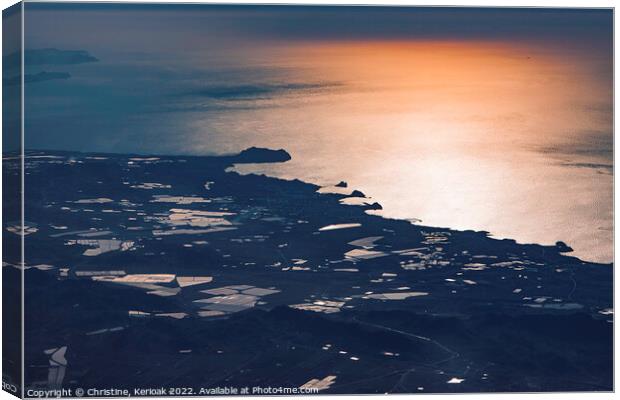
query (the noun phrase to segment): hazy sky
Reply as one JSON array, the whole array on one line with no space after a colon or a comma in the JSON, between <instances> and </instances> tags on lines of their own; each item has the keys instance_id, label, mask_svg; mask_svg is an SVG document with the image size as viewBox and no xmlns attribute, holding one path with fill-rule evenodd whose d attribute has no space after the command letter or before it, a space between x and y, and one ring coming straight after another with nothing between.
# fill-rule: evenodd
<instances>
[{"instance_id":1,"label":"hazy sky","mask_svg":"<svg viewBox=\"0 0 620 400\"><path fill-rule=\"evenodd\" d=\"M537 9L385 7L261 6L165 5L80 4L27 3L26 8L28 20L27 39L34 47L55 44L80 44L103 49L112 47L137 50L145 50L133 48L136 44L151 49L179 49L194 46L201 49L222 41L226 42L316 40L361 40L426 39L541 40L550 39L569 42L579 42L602 47L611 45L612 10Z\"/></svg>"},{"instance_id":2,"label":"hazy sky","mask_svg":"<svg viewBox=\"0 0 620 400\"><path fill-rule=\"evenodd\" d=\"M405 48L414 44L461 45L471 50L514 51L514 57L562 57L570 63L583 65L601 81L611 81L612 12L608 10L417 8L389 7L325 7L157 5L26 3L25 40L27 49L55 48L62 50L84 50L100 60L96 63L69 65L37 65L27 69L33 75L42 71L68 73L72 78L27 84L27 146L35 147L123 151L182 151L182 148L166 148L166 140L154 140L151 113L199 110L212 113L220 109L269 107L247 101L235 105L209 95L210 86L236 86L226 89L233 98L258 87L272 98L318 90L368 90L360 86L382 84L381 72L359 83L359 68L386 68L386 62L398 64L409 57L393 58L393 48ZM370 58L363 55L351 66L341 54L365 52L360 46L383 43L372 48ZM421 55L421 59L434 57L433 46L427 46ZM459 70L459 56L454 52L454 59L445 60ZM168 129L174 116L154 126ZM405 81L417 73L415 68L403 72ZM126 139L130 123L132 140ZM81 135L87 128L88 138ZM176 131L183 128L174 123ZM610 104L595 104L604 108Z\"/></svg>"}]
</instances>

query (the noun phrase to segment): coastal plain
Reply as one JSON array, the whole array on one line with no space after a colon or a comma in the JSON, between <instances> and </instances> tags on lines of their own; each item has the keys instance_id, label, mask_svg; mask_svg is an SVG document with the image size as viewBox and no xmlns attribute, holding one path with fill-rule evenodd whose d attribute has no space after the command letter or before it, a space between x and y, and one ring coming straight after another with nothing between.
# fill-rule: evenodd
<instances>
[{"instance_id":1,"label":"coastal plain","mask_svg":"<svg viewBox=\"0 0 620 400\"><path fill-rule=\"evenodd\" d=\"M570 243L547 246L494 239L488 233L422 226L408 221L384 218L371 213L382 206L341 181L327 187L233 171L233 165L288 161L287 151L252 148L235 155L198 157L123 155L28 150L25 155L25 224L5 221L5 244L17 246L24 235L26 259L22 265L17 258L3 263L4 289L23 271L25 282L25 388L90 388L268 386L316 388L321 393L412 393L572 391L608 391L613 389L613 265L590 263L570 256ZM3 179L18 184L21 157L4 157ZM6 208L20 207L15 198L4 198Z\"/></svg>"}]
</instances>

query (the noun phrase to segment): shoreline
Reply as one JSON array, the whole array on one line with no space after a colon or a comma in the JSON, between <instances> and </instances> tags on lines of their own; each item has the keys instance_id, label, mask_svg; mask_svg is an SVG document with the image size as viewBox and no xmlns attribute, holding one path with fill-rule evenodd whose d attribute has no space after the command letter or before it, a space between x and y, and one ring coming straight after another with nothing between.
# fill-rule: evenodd
<instances>
[{"instance_id":1,"label":"shoreline","mask_svg":"<svg viewBox=\"0 0 620 400\"><path fill-rule=\"evenodd\" d=\"M500 240L513 240L520 245L537 245L549 247L555 247L555 243L562 243L562 247L566 246L573 249L573 251L567 251L565 255L573 257L585 262L612 266L615 262L615 253L610 261L599 261L592 259L588 259L586 254L580 257L571 245L571 242L567 242L557 239L553 240L548 243L544 243L536 241L521 241L508 234L499 235L491 231L483 229L463 228L456 228L449 225L441 224L426 224L424 220L417 217L408 217L390 216L387 212L390 210L382 209L369 210L368 214L378 216L390 220L402 220L409 221L413 224L422 227L428 227L463 232L475 232L486 233L489 238ZM296 178L282 178L276 175L262 172L246 171L242 172L235 168L231 168L232 171L245 175L252 174L264 176L271 178L284 180L284 181L298 179ZM369 197L370 201L383 207L381 200L376 197ZM303 182L320 187L320 189L330 187L328 186L322 186L318 183L301 180Z\"/></svg>"},{"instance_id":2,"label":"shoreline","mask_svg":"<svg viewBox=\"0 0 620 400\"><path fill-rule=\"evenodd\" d=\"M162 362L179 363L178 375L165 378L179 385L209 379L212 384L223 384L222 371L237 384L273 384L280 365L289 371L287 380L274 383L298 387L315 379L337 376L328 393L346 393L353 382L366 382L355 393L415 392L421 381L427 393L507 390L536 391L557 388L583 390L610 387L609 335L613 330L613 269L562 254L561 248L490 238L486 233L425 227L366 213L366 206L341 204L348 195L318 193L319 186L299 181L226 171L236 162L274 162L288 159L288 153L256 149L239 155L220 157L144 156L83 153L29 152L26 161L26 265L20 266L18 260L5 260L5 286L11 275L25 274L27 365L44 365L48 361L45 349L66 347L68 363L66 381L89 387L133 385L164 377L156 365ZM120 367L106 349L111 347L135 358L137 364ZM396 374L380 381L372 380L374 367L387 371L416 370L414 374ZM46 381L48 372L39 368L27 368L27 383ZM20 231L6 225L4 236L8 246L21 242ZM4 159L4 178L9 184L20 161ZM440 369L429 367L447 358L443 346L460 355ZM583 367L598 374L597 380L581 380ZM581 351L567 354L557 337ZM569 373L550 368L556 361L569 367ZM520 368L514 359L536 364L536 368ZM551 364L535 355L552 352ZM415 335L430 338L435 342L417 340ZM240 364L250 375L238 374Z\"/></svg>"},{"instance_id":3,"label":"shoreline","mask_svg":"<svg viewBox=\"0 0 620 400\"><path fill-rule=\"evenodd\" d=\"M252 146L236 153L205 155L189 155L175 154L171 155L143 153L121 153L56 150L26 149L24 153L53 153L71 155L79 154L93 156L111 157L144 158L191 159L199 160L204 158L211 159L230 160L230 164L226 169L226 173L235 173L241 175L254 175L286 182L300 182L313 187L318 191L329 186L322 186L318 184L301 180L297 178L287 179L262 173L253 172L241 173L236 168L236 164L248 165L257 164L283 163L291 160L291 155L284 149L277 150ZM543 244L536 242L520 242L510 237L495 237L493 233L485 230L463 229L457 229L447 226L424 225L422 220L415 218L406 218L390 217L382 214L382 208L363 207L368 215L376 216L386 220L405 221L421 228L438 229L466 233L472 232L485 235L488 239L513 242L518 245L529 246L539 246L552 249L570 249L559 253L564 256L574 258L581 262L601 265L614 266L615 259L609 262L600 262L587 260L571 254L573 251L570 244L558 241L554 244ZM258 159L252 159L253 155L245 159L248 150L257 150L262 154L258 157L267 157L262 160ZM352 196L347 196L342 193L330 192L324 192L320 194L343 196L339 200ZM350 193L360 193L364 196L355 196L366 198L359 190L351 188ZM381 207L383 206L372 198L371 202ZM419 220L421 224L415 223L411 220Z\"/></svg>"}]
</instances>

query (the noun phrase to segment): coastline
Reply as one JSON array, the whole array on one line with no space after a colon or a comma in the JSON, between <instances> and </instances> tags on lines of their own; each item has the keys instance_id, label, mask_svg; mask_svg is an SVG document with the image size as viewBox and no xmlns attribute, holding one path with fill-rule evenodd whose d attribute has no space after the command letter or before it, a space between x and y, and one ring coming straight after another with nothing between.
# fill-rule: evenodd
<instances>
[{"instance_id":1,"label":"coastline","mask_svg":"<svg viewBox=\"0 0 620 400\"><path fill-rule=\"evenodd\" d=\"M97 387L103 384L127 385L127 375L140 382L134 368L148 371L149 380L164 376L153 366L160 362L182 363L188 356L194 360L168 379L177 384L200 381L196 365L213 385L226 383L225 375L240 385L250 382L299 386L315 378L337 375L328 393L349 393L354 382L367 382L354 389L356 393L414 392L421 381L425 392L536 391L565 389L584 390L605 390L611 387L612 269L563 254L561 247L522 244L488 237L486 233L426 227L365 213L369 206L341 204L346 194L317 193L319 187L308 183L226 171L236 162L285 162L287 154L256 149L242 156L182 157L57 152L27 153L26 218L32 231L26 237L26 358L32 366L46 364L44 349L68 346L67 381ZM143 361L122 368L104 349L117 347ZM47 372L31 367L27 372L27 382L44 380ZM271 367L275 359L290 371L284 381L273 381L280 374ZM530 371L516 370L515 357L536 365ZM373 380L374 367L387 372L384 382ZM597 380L582 380L584 368L596 372ZM300 367L292 345L311 367ZM252 378L234 373L244 364ZM544 361L533 355L547 351L554 355ZM564 345L582 350L566 355ZM491 339L497 335L511 338L501 342ZM562 374L551 365L567 365ZM20 236L4 230L10 241ZM5 273L20 269L6 264ZM221 360L215 367L210 360L215 356ZM415 335L433 339L422 342ZM302 336L288 337L295 330Z\"/></svg>"}]
</instances>

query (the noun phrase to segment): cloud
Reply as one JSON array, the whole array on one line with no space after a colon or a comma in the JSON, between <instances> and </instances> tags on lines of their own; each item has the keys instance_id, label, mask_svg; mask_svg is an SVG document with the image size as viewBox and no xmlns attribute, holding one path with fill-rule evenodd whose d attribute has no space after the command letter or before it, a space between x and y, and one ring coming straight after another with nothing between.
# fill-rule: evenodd
<instances>
[{"instance_id":1,"label":"cloud","mask_svg":"<svg viewBox=\"0 0 620 400\"><path fill-rule=\"evenodd\" d=\"M138 41L160 46L162 41L177 46L184 39L198 34L202 40L210 35L217 37L218 41L236 36L245 40L275 39L298 40L338 40L447 38L457 39L471 38L528 38L536 40L543 38L584 40L596 43L602 39L611 44L613 29L613 9L524 8L436 7L329 6L160 4L119 4L33 3L30 7L29 34L38 34L55 29L54 35L75 36L73 32L85 32L77 40L86 38L112 43L116 46ZM67 24L67 29L57 30L58 21ZM112 18L117 29L111 30L109 22Z\"/></svg>"},{"instance_id":2,"label":"cloud","mask_svg":"<svg viewBox=\"0 0 620 400\"><path fill-rule=\"evenodd\" d=\"M285 95L300 92L306 94L341 85L338 83L285 83L283 84L253 84L231 85L216 85L208 86L196 91L189 93L190 95L206 97L218 100L229 100L233 101L240 100L251 100L272 98L279 95Z\"/></svg>"},{"instance_id":3,"label":"cloud","mask_svg":"<svg viewBox=\"0 0 620 400\"><path fill-rule=\"evenodd\" d=\"M565 142L545 147L539 149L542 153L573 158L576 157L583 157L593 159L600 159L613 161L613 132L610 130L594 130L581 132L577 139L565 138Z\"/></svg>"},{"instance_id":4,"label":"cloud","mask_svg":"<svg viewBox=\"0 0 620 400\"><path fill-rule=\"evenodd\" d=\"M565 142L537 149L544 154L549 155L559 160L561 165L569 167L595 169L599 174L613 175L614 165L613 132L610 130L592 130L580 132L579 138L564 138Z\"/></svg>"},{"instance_id":5,"label":"cloud","mask_svg":"<svg viewBox=\"0 0 620 400\"><path fill-rule=\"evenodd\" d=\"M48 48L44 49L28 49L24 51L24 61L26 66L39 65L70 65L100 61L91 55L87 51L81 50L61 50L53 48ZM4 57L3 62L11 64L19 64L21 61L21 52L14 52Z\"/></svg>"},{"instance_id":6,"label":"cloud","mask_svg":"<svg viewBox=\"0 0 620 400\"><path fill-rule=\"evenodd\" d=\"M100 61L84 50L61 50L53 48L45 48L43 49L28 49L24 51L24 64L26 67L47 65L72 65ZM72 76L66 72L54 72L40 71L35 73L28 73L24 75L24 83L33 83L54 80L66 80ZM15 73L20 69L22 53L18 51L2 57L5 68L5 75L9 70ZM3 85L8 86L13 86L21 84L21 75L16 75L9 78L3 78Z\"/></svg>"},{"instance_id":7,"label":"cloud","mask_svg":"<svg viewBox=\"0 0 620 400\"><path fill-rule=\"evenodd\" d=\"M64 72L49 72L44 71L34 74L24 74L24 84L33 83L52 80L64 79L68 79L72 76L68 73ZM5 78L2 83L6 86L20 85L21 81L21 76L18 75L11 78Z\"/></svg>"},{"instance_id":8,"label":"cloud","mask_svg":"<svg viewBox=\"0 0 620 400\"><path fill-rule=\"evenodd\" d=\"M599 173L611 175L613 174L613 165L609 164L597 163L590 163L582 162L584 163L576 162L572 163L568 162L561 165L572 167L581 168L589 168L597 170Z\"/></svg>"}]
</instances>

